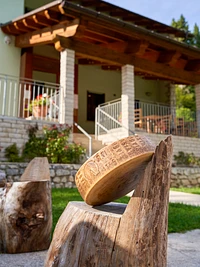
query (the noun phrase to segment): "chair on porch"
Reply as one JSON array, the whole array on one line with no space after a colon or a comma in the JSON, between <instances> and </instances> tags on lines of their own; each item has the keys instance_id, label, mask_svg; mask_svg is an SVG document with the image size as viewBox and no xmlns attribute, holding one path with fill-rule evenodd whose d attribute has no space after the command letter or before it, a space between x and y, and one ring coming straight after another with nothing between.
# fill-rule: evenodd
<instances>
[{"instance_id":1,"label":"chair on porch","mask_svg":"<svg viewBox=\"0 0 200 267\"><path fill-rule=\"evenodd\" d=\"M184 118L177 118L175 119L176 131L176 135L183 136L184 136L185 130L185 129L184 125L185 127Z\"/></svg>"},{"instance_id":2,"label":"chair on porch","mask_svg":"<svg viewBox=\"0 0 200 267\"><path fill-rule=\"evenodd\" d=\"M171 119L172 119L171 115L162 115L164 116L159 116L159 118L157 120L157 133L166 134L170 134L171 132Z\"/></svg>"},{"instance_id":3,"label":"chair on porch","mask_svg":"<svg viewBox=\"0 0 200 267\"><path fill-rule=\"evenodd\" d=\"M139 109L135 109L135 119L134 117L135 121L135 127L138 128L142 128L142 110L140 107Z\"/></svg>"}]
</instances>

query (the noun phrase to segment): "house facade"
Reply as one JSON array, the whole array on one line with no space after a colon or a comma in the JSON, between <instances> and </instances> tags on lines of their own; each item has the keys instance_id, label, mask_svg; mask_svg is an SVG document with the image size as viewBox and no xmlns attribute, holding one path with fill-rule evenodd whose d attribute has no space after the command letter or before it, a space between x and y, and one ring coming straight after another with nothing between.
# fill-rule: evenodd
<instances>
[{"instance_id":1,"label":"house facade","mask_svg":"<svg viewBox=\"0 0 200 267\"><path fill-rule=\"evenodd\" d=\"M200 137L200 49L186 45L176 40L187 36L184 32L103 1L93 0L49 1L17 0L8 0L1 3L0 14L1 19L0 44L0 96L1 106L0 115L28 119L31 115L27 109L32 100L45 93L51 100L51 109L50 114L53 121L72 125L76 121L87 133L104 136L109 134L118 136L121 131L121 137L137 132L144 134L166 134L196 136ZM197 112L196 123L186 125L184 121L176 119L175 106L175 84L188 85L195 85L196 95Z\"/></svg>"}]
</instances>

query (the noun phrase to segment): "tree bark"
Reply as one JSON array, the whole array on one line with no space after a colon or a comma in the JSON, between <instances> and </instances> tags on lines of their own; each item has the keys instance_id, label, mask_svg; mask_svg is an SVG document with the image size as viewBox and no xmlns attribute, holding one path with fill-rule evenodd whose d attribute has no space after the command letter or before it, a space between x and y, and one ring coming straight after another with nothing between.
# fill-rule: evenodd
<instances>
[{"instance_id":1,"label":"tree bark","mask_svg":"<svg viewBox=\"0 0 200 267\"><path fill-rule=\"evenodd\" d=\"M22 178L23 181L11 183L5 183L4 187L0 187L0 252L7 253L18 253L43 250L49 248L52 223L51 198L51 187L48 160L41 158L36 158L30 162Z\"/></svg>"},{"instance_id":2,"label":"tree bark","mask_svg":"<svg viewBox=\"0 0 200 267\"><path fill-rule=\"evenodd\" d=\"M156 149L155 153L143 172L139 172L139 182L127 206L122 204L111 203L99 206L92 207L82 202L70 202L63 213L58 222L54 233L52 242L47 254L45 267L56 266L62 267L67 266L80 267L84 266L113 267L125 266L142 267L150 266L155 267L165 267L167 262L167 239L168 217L168 208L172 151L171 136L164 141L162 141Z\"/></svg>"}]
</instances>

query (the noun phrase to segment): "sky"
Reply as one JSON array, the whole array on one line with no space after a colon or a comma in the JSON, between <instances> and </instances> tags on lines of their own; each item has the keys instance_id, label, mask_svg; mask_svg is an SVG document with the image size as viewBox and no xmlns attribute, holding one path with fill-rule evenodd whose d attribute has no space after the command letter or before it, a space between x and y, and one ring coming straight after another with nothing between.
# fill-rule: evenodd
<instances>
[{"instance_id":1,"label":"sky","mask_svg":"<svg viewBox=\"0 0 200 267\"><path fill-rule=\"evenodd\" d=\"M190 32L192 31L195 23L200 27L200 0L104 0L110 3L124 8L139 14L155 20L165 24L170 25L173 18L177 21L182 13L188 23Z\"/></svg>"}]
</instances>

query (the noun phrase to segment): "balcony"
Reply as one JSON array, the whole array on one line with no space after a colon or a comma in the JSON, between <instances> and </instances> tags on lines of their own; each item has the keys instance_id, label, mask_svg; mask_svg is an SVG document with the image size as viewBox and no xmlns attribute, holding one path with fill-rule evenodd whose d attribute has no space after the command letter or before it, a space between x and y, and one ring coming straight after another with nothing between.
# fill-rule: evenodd
<instances>
[{"instance_id":1,"label":"balcony","mask_svg":"<svg viewBox=\"0 0 200 267\"><path fill-rule=\"evenodd\" d=\"M58 84L50 83L42 81L37 81L29 79L23 78L18 78L13 76L5 75L0 74L0 115L5 116L16 117L28 119L32 119L53 121L57 121L59 113L59 97L60 85Z\"/></svg>"},{"instance_id":2,"label":"balcony","mask_svg":"<svg viewBox=\"0 0 200 267\"><path fill-rule=\"evenodd\" d=\"M180 136L197 137L197 125L195 117L195 114L191 114L190 121L185 117L176 117L176 110L172 110L169 106L158 104L147 103L140 101L135 101L135 113L134 122L136 131L141 131L149 133L158 134L171 134ZM116 131L113 129L123 128L122 122L121 109L121 99L117 99L117 100L102 104L96 110L96 136L103 135L112 131L112 135Z\"/></svg>"}]
</instances>

